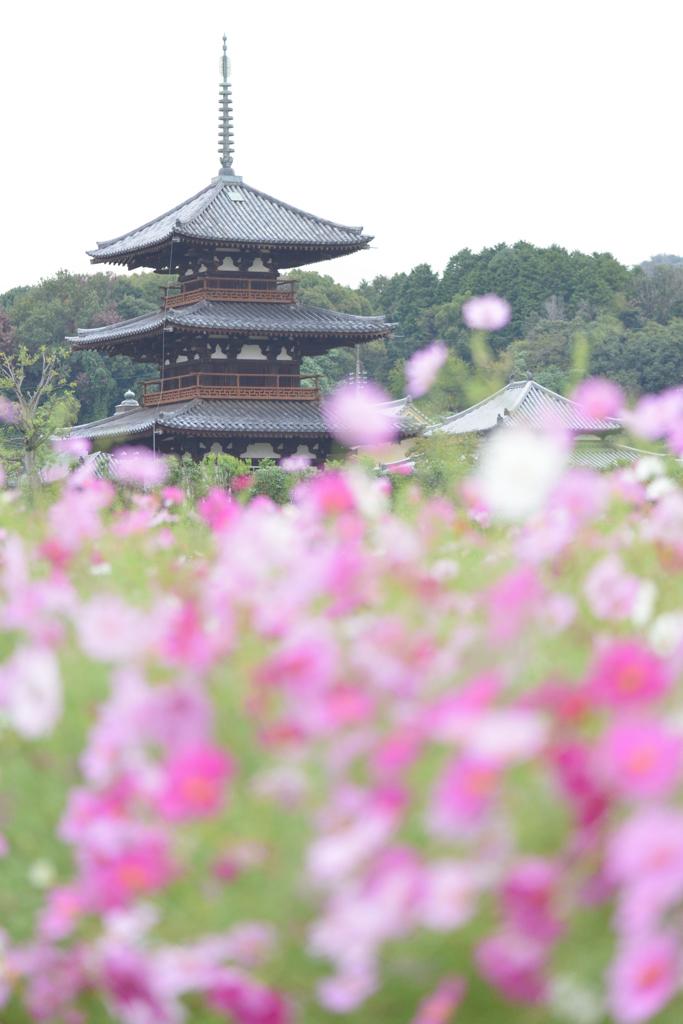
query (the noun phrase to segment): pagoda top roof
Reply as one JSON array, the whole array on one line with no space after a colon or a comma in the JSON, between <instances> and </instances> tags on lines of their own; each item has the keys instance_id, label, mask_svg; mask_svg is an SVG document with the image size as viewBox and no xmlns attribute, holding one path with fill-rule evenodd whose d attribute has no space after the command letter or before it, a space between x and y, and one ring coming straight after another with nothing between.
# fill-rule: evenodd
<instances>
[{"instance_id":1,"label":"pagoda top roof","mask_svg":"<svg viewBox=\"0 0 683 1024\"><path fill-rule=\"evenodd\" d=\"M368 317L333 311L298 303L268 303L201 300L191 305L163 309L128 320L95 328L79 329L77 336L67 338L76 350L105 348L134 339L154 335L170 329L245 334L252 333L314 337L338 337L340 345L386 337L396 325L386 323L384 316Z\"/></svg>"},{"instance_id":2,"label":"pagoda top roof","mask_svg":"<svg viewBox=\"0 0 683 1024\"><path fill-rule=\"evenodd\" d=\"M93 263L128 264L136 256L135 265L144 265L139 258L171 242L203 242L237 248L256 245L281 249L320 251L321 257L339 256L367 247L373 236L364 235L362 227L344 226L303 211L254 188L235 178L220 178L194 196L144 225L113 239L98 243L98 248L87 252Z\"/></svg>"},{"instance_id":3,"label":"pagoda top roof","mask_svg":"<svg viewBox=\"0 0 683 1024\"><path fill-rule=\"evenodd\" d=\"M502 424L524 426L534 429L547 429L549 424L553 421L568 430L580 433L603 435L619 432L622 428L620 421L612 418L598 419L586 416L579 405L531 380L510 383L505 387L472 407L445 419L441 423L430 429L427 433L442 432L456 434L488 431Z\"/></svg>"}]
</instances>

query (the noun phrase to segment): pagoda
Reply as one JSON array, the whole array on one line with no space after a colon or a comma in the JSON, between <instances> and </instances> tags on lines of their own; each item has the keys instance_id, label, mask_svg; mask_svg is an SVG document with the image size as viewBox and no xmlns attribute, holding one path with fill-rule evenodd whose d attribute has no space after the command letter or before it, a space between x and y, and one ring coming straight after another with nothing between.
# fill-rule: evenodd
<instances>
[{"instance_id":1,"label":"pagoda","mask_svg":"<svg viewBox=\"0 0 683 1024\"><path fill-rule=\"evenodd\" d=\"M221 68L219 136L220 170L208 186L170 211L125 234L99 244L89 254L92 263L150 269L177 284L160 288L163 296L159 310L122 322L78 331L77 338L68 338L74 350L97 350L150 364L150 379L143 384L139 402L129 393L111 417L72 428L71 435L92 439L99 446L128 441L145 444L165 454L190 455L198 461L208 452L226 452L248 460L306 454L319 466L329 454L332 440L321 411L319 377L300 373L303 358L388 337L395 326L381 317L355 316L298 303L295 280L281 277L282 271L343 256L369 247L372 238L360 228L341 225L305 212L247 185L234 169L230 67L224 35Z\"/></svg>"}]
</instances>

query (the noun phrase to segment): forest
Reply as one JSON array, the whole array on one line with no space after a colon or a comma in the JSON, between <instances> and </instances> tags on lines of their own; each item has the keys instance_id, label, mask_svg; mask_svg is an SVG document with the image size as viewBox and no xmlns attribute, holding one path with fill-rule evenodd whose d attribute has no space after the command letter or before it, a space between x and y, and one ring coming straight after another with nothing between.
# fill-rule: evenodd
<instances>
[{"instance_id":1,"label":"forest","mask_svg":"<svg viewBox=\"0 0 683 1024\"><path fill-rule=\"evenodd\" d=\"M290 276L298 280L298 298L306 304L362 315L383 315L398 326L390 339L364 345L361 354L363 372L397 396L404 393L404 361L423 344L440 337L451 350L438 384L422 403L430 416L454 412L506 381L512 372L518 379L530 372L539 383L565 394L585 375L607 376L622 385L631 398L669 388L683 380L683 257L662 254L629 269L608 253L569 252L557 244L543 249L521 240L513 245L499 244L476 253L464 248L450 259L442 275L425 263L391 277L380 276L353 289L336 283L331 275L310 271L292 271ZM73 274L63 270L35 285L18 287L0 295L0 348L5 350L21 344L33 352L43 345L64 346L64 336L75 334L76 329L114 323L158 308L161 278L151 272L117 276L109 273ZM125 391L149 376L149 368L123 356L112 358L88 351L68 355L68 370L80 406L78 420L83 423L109 415ZM491 339L473 339L462 320L461 307L472 295L496 292L512 304L511 324ZM355 369L355 351L341 348L304 362L303 373L322 373L324 387L329 389Z\"/></svg>"}]
</instances>

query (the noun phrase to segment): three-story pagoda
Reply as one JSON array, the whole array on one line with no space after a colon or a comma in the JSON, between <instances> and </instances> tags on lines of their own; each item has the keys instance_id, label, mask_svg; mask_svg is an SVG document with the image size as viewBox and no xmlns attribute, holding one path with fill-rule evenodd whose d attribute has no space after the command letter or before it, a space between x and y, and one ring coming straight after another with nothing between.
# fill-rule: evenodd
<instances>
[{"instance_id":1,"label":"three-story pagoda","mask_svg":"<svg viewBox=\"0 0 683 1024\"><path fill-rule=\"evenodd\" d=\"M281 272L366 249L372 239L360 228L341 225L301 211L246 184L234 171L230 69L224 36L220 96L220 171L207 187L167 213L90 251L91 262L152 269L162 276L176 275L179 284L165 288L161 308L152 313L101 327L80 330L71 340L74 350L98 350L155 366L143 388L140 403L130 393L111 417L72 428L71 434L108 444L125 440L148 444L163 453L186 454L198 459L209 451L224 451L249 460L305 453L319 465L329 453L332 440L322 415L318 377L301 374L302 357L324 354L331 348L356 345L388 337L394 326L381 317L355 316L298 303L293 280L282 279Z\"/></svg>"}]
</instances>

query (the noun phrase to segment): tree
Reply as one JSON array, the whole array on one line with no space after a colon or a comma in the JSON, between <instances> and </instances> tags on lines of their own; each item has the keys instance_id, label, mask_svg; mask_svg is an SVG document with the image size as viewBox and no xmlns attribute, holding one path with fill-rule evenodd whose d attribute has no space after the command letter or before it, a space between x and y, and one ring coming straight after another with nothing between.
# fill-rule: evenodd
<instances>
[{"instance_id":1,"label":"tree","mask_svg":"<svg viewBox=\"0 0 683 1024\"><path fill-rule=\"evenodd\" d=\"M43 347L36 353L30 354L24 346L19 346L18 351L0 353L0 389L12 399L5 398L2 412L5 424L0 441L0 453L6 463L22 466L32 491L36 489L39 482L39 468L54 431L67 425L69 419L73 422L78 407L73 395L73 384L68 384L63 372L67 351L60 349Z\"/></svg>"}]
</instances>

